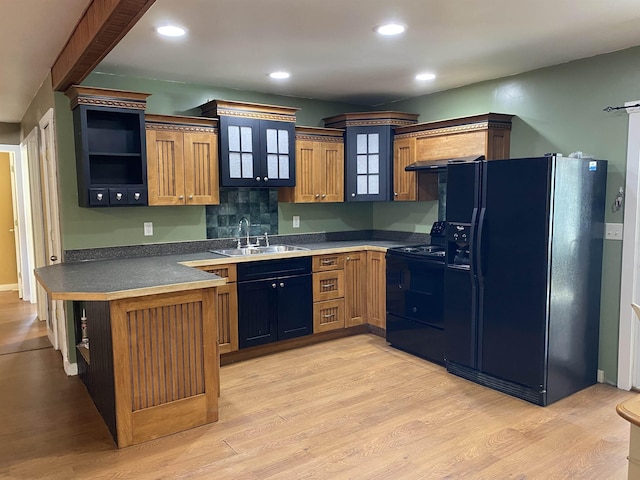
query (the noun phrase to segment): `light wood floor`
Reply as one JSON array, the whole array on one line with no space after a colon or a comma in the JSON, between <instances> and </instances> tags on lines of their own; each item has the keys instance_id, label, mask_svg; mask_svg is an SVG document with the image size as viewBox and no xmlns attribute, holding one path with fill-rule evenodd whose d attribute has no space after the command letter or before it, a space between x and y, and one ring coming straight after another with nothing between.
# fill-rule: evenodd
<instances>
[{"instance_id":1,"label":"light wood floor","mask_svg":"<svg viewBox=\"0 0 640 480\"><path fill-rule=\"evenodd\" d=\"M17 291L8 291L4 292L0 292L0 355L10 353L43 348L51 347L47 334L46 323L37 319L36 305L19 299Z\"/></svg>"},{"instance_id":2,"label":"light wood floor","mask_svg":"<svg viewBox=\"0 0 640 480\"><path fill-rule=\"evenodd\" d=\"M615 479L626 478L629 425L615 413L616 404L636 394L599 384L544 409L457 378L440 367L388 347L383 339L372 335L359 335L229 365L221 369L220 422L118 451L78 377L65 377L57 351L46 349L0 356L0 478L23 479L274 479Z\"/></svg>"}]
</instances>

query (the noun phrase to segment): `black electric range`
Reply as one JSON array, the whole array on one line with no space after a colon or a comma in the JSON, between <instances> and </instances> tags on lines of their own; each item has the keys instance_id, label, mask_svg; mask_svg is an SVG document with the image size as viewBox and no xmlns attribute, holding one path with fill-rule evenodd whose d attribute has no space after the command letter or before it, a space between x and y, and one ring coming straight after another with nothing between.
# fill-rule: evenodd
<instances>
[{"instance_id":1,"label":"black electric range","mask_svg":"<svg viewBox=\"0 0 640 480\"><path fill-rule=\"evenodd\" d=\"M386 339L394 347L440 364L444 363L444 350L443 296L445 259L444 232L444 222L437 222L432 229L431 244L413 245L387 249L386 260L386 298L387 302L386 323Z\"/></svg>"}]
</instances>

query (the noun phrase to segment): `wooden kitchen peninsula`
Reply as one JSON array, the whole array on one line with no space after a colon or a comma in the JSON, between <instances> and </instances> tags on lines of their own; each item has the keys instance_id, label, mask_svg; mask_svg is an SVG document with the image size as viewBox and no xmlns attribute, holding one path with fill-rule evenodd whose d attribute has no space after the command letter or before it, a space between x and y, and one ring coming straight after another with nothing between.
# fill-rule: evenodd
<instances>
[{"instance_id":1,"label":"wooden kitchen peninsula","mask_svg":"<svg viewBox=\"0 0 640 480\"><path fill-rule=\"evenodd\" d=\"M81 340L80 317L85 312L90 349L78 344L78 366L79 374L119 448L128 446L218 420L219 366L216 309L216 287L225 284L225 279L170 261L158 261L158 257L123 259L62 264L36 269L36 276L53 300L73 300L76 338Z\"/></svg>"}]
</instances>

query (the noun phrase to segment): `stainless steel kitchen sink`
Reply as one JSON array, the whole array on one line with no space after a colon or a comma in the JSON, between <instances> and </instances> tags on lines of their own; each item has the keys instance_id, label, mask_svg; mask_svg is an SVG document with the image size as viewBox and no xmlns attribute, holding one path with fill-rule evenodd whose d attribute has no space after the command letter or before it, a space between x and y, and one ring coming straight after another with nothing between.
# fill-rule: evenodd
<instances>
[{"instance_id":1,"label":"stainless steel kitchen sink","mask_svg":"<svg viewBox=\"0 0 640 480\"><path fill-rule=\"evenodd\" d=\"M211 250L210 252L226 256L235 257L251 255L268 254L288 252L299 251L306 251L310 249L304 247L287 245L273 245L269 246L258 246L227 249L215 250Z\"/></svg>"}]
</instances>

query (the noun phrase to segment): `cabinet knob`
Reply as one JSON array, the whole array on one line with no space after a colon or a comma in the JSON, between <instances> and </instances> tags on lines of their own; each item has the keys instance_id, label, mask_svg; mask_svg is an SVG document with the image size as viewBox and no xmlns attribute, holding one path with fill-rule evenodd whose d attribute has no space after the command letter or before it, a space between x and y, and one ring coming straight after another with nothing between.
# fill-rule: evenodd
<instances>
[{"instance_id":1,"label":"cabinet knob","mask_svg":"<svg viewBox=\"0 0 640 480\"><path fill-rule=\"evenodd\" d=\"M348 255L346 258L346 261L350 261L350 257Z\"/></svg>"},{"instance_id":2,"label":"cabinet knob","mask_svg":"<svg viewBox=\"0 0 640 480\"><path fill-rule=\"evenodd\" d=\"M50 261L54 262L58 260L58 257L54 255L53 255L50 257Z\"/></svg>"},{"instance_id":3,"label":"cabinet knob","mask_svg":"<svg viewBox=\"0 0 640 480\"><path fill-rule=\"evenodd\" d=\"M193 195L189 195L188 199L191 200L193 199Z\"/></svg>"},{"instance_id":4,"label":"cabinet knob","mask_svg":"<svg viewBox=\"0 0 640 480\"><path fill-rule=\"evenodd\" d=\"M282 288L285 286L284 282L281 282L280 285L281 289Z\"/></svg>"},{"instance_id":5,"label":"cabinet knob","mask_svg":"<svg viewBox=\"0 0 640 480\"><path fill-rule=\"evenodd\" d=\"M184 198L184 195L180 195L178 198L181 200L185 199Z\"/></svg>"},{"instance_id":6,"label":"cabinet knob","mask_svg":"<svg viewBox=\"0 0 640 480\"><path fill-rule=\"evenodd\" d=\"M354 197L357 195L354 193L352 193L351 196Z\"/></svg>"},{"instance_id":7,"label":"cabinet knob","mask_svg":"<svg viewBox=\"0 0 640 480\"><path fill-rule=\"evenodd\" d=\"M322 194L322 198L326 198L327 195L326 194Z\"/></svg>"},{"instance_id":8,"label":"cabinet knob","mask_svg":"<svg viewBox=\"0 0 640 480\"><path fill-rule=\"evenodd\" d=\"M135 192L134 194L134 198L135 200L139 200L141 195L139 192Z\"/></svg>"},{"instance_id":9,"label":"cabinet knob","mask_svg":"<svg viewBox=\"0 0 640 480\"><path fill-rule=\"evenodd\" d=\"M398 193L396 192L394 192L394 197L397 197L398 195Z\"/></svg>"},{"instance_id":10,"label":"cabinet knob","mask_svg":"<svg viewBox=\"0 0 640 480\"><path fill-rule=\"evenodd\" d=\"M96 196L96 197L98 201L102 201L103 199L103 195L102 193L98 193Z\"/></svg>"},{"instance_id":11,"label":"cabinet knob","mask_svg":"<svg viewBox=\"0 0 640 480\"><path fill-rule=\"evenodd\" d=\"M320 194L316 194L315 197L315 198L319 198L320 196Z\"/></svg>"},{"instance_id":12,"label":"cabinet knob","mask_svg":"<svg viewBox=\"0 0 640 480\"><path fill-rule=\"evenodd\" d=\"M260 181L262 179L259 177L260 176L256 177L256 181Z\"/></svg>"},{"instance_id":13,"label":"cabinet knob","mask_svg":"<svg viewBox=\"0 0 640 480\"><path fill-rule=\"evenodd\" d=\"M122 198L122 193L118 193L120 192L116 193L116 198L117 200L121 200Z\"/></svg>"},{"instance_id":14,"label":"cabinet knob","mask_svg":"<svg viewBox=\"0 0 640 480\"><path fill-rule=\"evenodd\" d=\"M269 180L269 178L265 176L263 179L265 182Z\"/></svg>"},{"instance_id":15,"label":"cabinet knob","mask_svg":"<svg viewBox=\"0 0 640 480\"><path fill-rule=\"evenodd\" d=\"M271 287L275 289L277 287L276 283L274 283L270 286L273 286Z\"/></svg>"}]
</instances>

